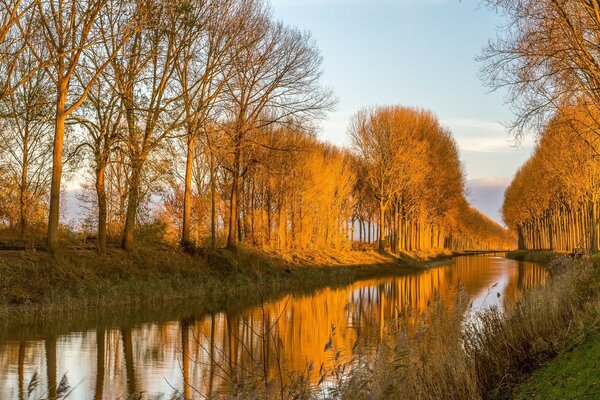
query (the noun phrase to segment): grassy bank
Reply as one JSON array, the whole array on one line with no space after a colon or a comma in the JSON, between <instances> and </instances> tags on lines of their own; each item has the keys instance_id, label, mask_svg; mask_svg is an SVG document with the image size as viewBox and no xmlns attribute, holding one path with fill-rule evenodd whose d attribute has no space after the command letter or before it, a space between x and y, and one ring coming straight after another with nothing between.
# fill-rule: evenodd
<instances>
[{"instance_id":1,"label":"grassy bank","mask_svg":"<svg viewBox=\"0 0 600 400\"><path fill-rule=\"evenodd\" d=\"M0 316L44 312L102 306L121 306L129 304L157 302L173 299L199 299L222 305L243 297L251 301L266 294L294 290L306 290L331 285L343 285L358 279L402 273L423 267L423 263L413 259L403 260L369 251L334 254L313 254L309 258L296 255L267 255L248 249L233 253L223 250L191 255L169 247L150 247L130 253L114 250L102 257L90 250L66 250L54 255L38 251L3 251L0 255Z\"/></svg>"},{"instance_id":2,"label":"grassy bank","mask_svg":"<svg viewBox=\"0 0 600 400\"><path fill-rule=\"evenodd\" d=\"M597 326L598 330L587 337L584 343L557 357L545 366L536 371L515 391L514 398L518 400L537 399L597 399L600 394L600 326Z\"/></svg>"},{"instance_id":3,"label":"grassy bank","mask_svg":"<svg viewBox=\"0 0 600 400\"><path fill-rule=\"evenodd\" d=\"M519 261L534 262L544 264L549 264L553 260L561 254L553 251L545 250L518 250L516 251L510 251L507 253L507 257L514 260Z\"/></svg>"}]
</instances>

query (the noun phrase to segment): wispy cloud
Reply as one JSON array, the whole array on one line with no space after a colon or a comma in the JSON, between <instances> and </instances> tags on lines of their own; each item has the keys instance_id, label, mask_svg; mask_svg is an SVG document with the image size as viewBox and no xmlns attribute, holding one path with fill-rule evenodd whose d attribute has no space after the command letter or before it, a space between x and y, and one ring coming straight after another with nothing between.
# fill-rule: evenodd
<instances>
[{"instance_id":1,"label":"wispy cloud","mask_svg":"<svg viewBox=\"0 0 600 400\"><path fill-rule=\"evenodd\" d=\"M448 0L271 0L271 4L276 7L288 7L311 6L349 5L364 4L374 5L375 4L402 5L415 5L438 4L448 3Z\"/></svg>"},{"instance_id":2,"label":"wispy cloud","mask_svg":"<svg viewBox=\"0 0 600 400\"><path fill-rule=\"evenodd\" d=\"M466 152L481 152L485 153L515 151L516 147L510 139L504 138L483 137L475 138L466 138L456 137L457 142L461 151Z\"/></svg>"},{"instance_id":3,"label":"wispy cloud","mask_svg":"<svg viewBox=\"0 0 600 400\"><path fill-rule=\"evenodd\" d=\"M451 119L443 119L441 122L450 128L462 152L496 153L501 152L512 152L532 148L535 142L535 137L531 134L527 134L518 142L510 133L508 128L497 122L485 121L470 118L460 119Z\"/></svg>"},{"instance_id":4,"label":"wispy cloud","mask_svg":"<svg viewBox=\"0 0 600 400\"><path fill-rule=\"evenodd\" d=\"M483 187L506 187L510 184L511 180L510 178L500 177L486 177L482 178L470 179L467 183L472 186Z\"/></svg>"},{"instance_id":5,"label":"wispy cloud","mask_svg":"<svg viewBox=\"0 0 600 400\"><path fill-rule=\"evenodd\" d=\"M497 122L483 121L475 119L467 118L459 119L453 118L441 120L443 121L441 122L450 126L457 126L475 129L479 129L489 131L495 131L500 132L507 133L507 128L501 124Z\"/></svg>"}]
</instances>

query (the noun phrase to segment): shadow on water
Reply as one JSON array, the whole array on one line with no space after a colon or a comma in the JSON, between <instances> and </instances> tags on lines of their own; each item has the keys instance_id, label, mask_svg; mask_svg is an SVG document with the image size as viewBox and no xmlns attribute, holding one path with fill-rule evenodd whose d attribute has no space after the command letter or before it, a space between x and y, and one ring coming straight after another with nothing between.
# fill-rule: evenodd
<instances>
[{"instance_id":1,"label":"shadow on water","mask_svg":"<svg viewBox=\"0 0 600 400\"><path fill-rule=\"evenodd\" d=\"M519 263L499 257L471 256L456 258L451 265L433 268L409 275L364 280L340 287L326 287L312 292L302 291L281 296L264 295L261 303L250 304L242 299L228 306L179 302L129 310L104 310L98 313L87 311L79 315L65 316L39 324L33 323L11 327L2 333L0 346L0 398L27 398L28 384L36 374L44 377L32 394L56 400L61 376L75 383L69 398L126 398L132 395L170 393L185 399L222 393L234 387L239 391L274 381L292 382L294 376L311 376L310 385L323 380L322 371L329 371L349 361L358 344L383 334L393 322L424 311L435 296L451 301L459 284L468 294L475 309L493 306L509 307L528 289L544 283L548 274L543 267L529 263Z\"/></svg>"}]
</instances>

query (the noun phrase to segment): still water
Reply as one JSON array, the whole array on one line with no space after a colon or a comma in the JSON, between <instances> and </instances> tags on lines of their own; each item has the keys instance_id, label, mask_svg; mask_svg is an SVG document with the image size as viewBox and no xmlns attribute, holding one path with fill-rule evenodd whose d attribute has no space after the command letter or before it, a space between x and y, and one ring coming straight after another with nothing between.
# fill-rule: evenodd
<instances>
[{"instance_id":1,"label":"still water","mask_svg":"<svg viewBox=\"0 0 600 400\"><path fill-rule=\"evenodd\" d=\"M451 264L403 276L359 281L344 287L319 289L312 293L292 294L266 301L259 305L234 307L218 312L204 312L203 305L157 306L152 309L128 311L108 310L60 317L22 326L5 326L0 333L0 399L60 398L60 387L70 387L69 399L105 399L126 398L132 393L147 398L202 398L208 394L217 393L230 384L236 372L251 374L255 368L269 375L278 373L278 366L285 366L286 371L304 371L351 359L355 344L373 328L383 330L402 313L423 311L436 293L449 302L460 283L470 297L475 310L492 306L506 307L515 302L526 290L544 283L548 274L543 267L530 263L517 262L496 256L457 257Z\"/></svg>"}]
</instances>

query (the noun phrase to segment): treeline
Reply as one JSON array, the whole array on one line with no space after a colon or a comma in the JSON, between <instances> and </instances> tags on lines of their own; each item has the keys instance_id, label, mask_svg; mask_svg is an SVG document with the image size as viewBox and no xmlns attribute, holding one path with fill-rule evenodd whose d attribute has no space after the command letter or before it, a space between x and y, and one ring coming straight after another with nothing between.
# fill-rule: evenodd
<instances>
[{"instance_id":1,"label":"treeline","mask_svg":"<svg viewBox=\"0 0 600 400\"><path fill-rule=\"evenodd\" d=\"M376 219L378 247L382 250L389 246L393 252L435 249L503 249L511 246L511 239L504 229L468 205L464 195L464 176L457 146L450 132L441 126L436 116L429 111L399 106L384 106L360 111L354 117L349 129L358 172L356 213L353 217L359 224L359 240L370 239L371 223ZM364 221L368 222L365 235Z\"/></svg>"},{"instance_id":2,"label":"treeline","mask_svg":"<svg viewBox=\"0 0 600 400\"><path fill-rule=\"evenodd\" d=\"M598 185L597 164L600 117L600 71L598 67L598 44L596 39L600 33L599 3L595 1L561 0L486 0L487 5L503 15L507 22L496 39L490 41L480 58L484 63L482 73L491 87L506 89L516 115L513 126L518 138L526 132L532 130L539 134L540 140L532 157L520 170L506 193L503 211L505 222L519 235L519 247L523 249L549 249L567 251L586 249L593 251L598 250Z\"/></svg>"},{"instance_id":3,"label":"treeline","mask_svg":"<svg viewBox=\"0 0 600 400\"><path fill-rule=\"evenodd\" d=\"M241 241L262 248L291 250L351 248L352 242L379 242L380 249L407 250L506 247L506 232L470 208L464 198L463 176L455 143L430 112L392 106L359 112L351 125L354 150L341 150L315 140L316 123L336 104L331 91L320 84L321 57L310 34L275 21L263 0L76 0L7 0L0 3L0 161L0 217L10 234L25 239L45 232L47 247L52 251L58 247L61 212L64 217L64 182L78 182L85 189L78 199L88 206L85 214L72 229L93 233L99 252L106 252L107 242L120 242L122 249L132 249L138 234L156 231L161 238L188 247L200 246L236 248Z\"/></svg>"},{"instance_id":4,"label":"treeline","mask_svg":"<svg viewBox=\"0 0 600 400\"><path fill-rule=\"evenodd\" d=\"M585 249L596 251L599 243L600 169L597 150L599 137L593 128L597 123L586 110L571 109L565 110L550 121L543 133L532 156L517 173L506 193L502 212L506 222L518 234L519 248L524 249L547 249L571 252L576 249Z\"/></svg>"}]
</instances>

